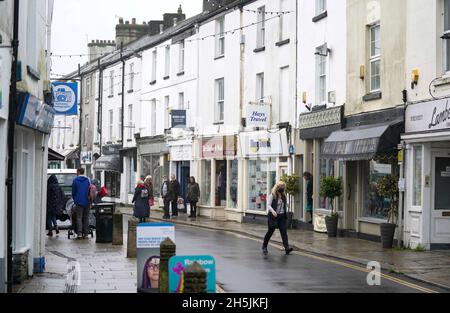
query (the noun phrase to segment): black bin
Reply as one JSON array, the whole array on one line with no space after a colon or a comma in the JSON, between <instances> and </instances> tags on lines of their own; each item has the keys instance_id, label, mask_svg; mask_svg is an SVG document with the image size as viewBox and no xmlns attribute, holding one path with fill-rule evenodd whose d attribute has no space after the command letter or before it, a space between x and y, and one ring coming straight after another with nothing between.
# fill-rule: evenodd
<instances>
[{"instance_id":1,"label":"black bin","mask_svg":"<svg viewBox=\"0 0 450 313\"><path fill-rule=\"evenodd\" d=\"M113 239L113 215L115 211L115 203L101 203L95 205L96 223L96 243L112 243Z\"/></svg>"}]
</instances>

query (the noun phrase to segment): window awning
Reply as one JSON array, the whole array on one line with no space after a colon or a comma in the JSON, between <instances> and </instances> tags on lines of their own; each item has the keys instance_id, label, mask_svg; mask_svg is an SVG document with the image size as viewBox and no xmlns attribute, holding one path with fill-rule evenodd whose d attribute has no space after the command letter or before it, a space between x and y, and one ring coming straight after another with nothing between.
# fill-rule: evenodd
<instances>
[{"instance_id":1,"label":"window awning","mask_svg":"<svg viewBox=\"0 0 450 313\"><path fill-rule=\"evenodd\" d=\"M329 138L325 140L322 152L322 158L346 161L371 160L377 157L388 157L396 155L397 151L397 146L400 142L400 137L404 130L404 121L397 120L389 123L372 125L346 129L338 131L332 133Z\"/></svg>"},{"instance_id":2,"label":"window awning","mask_svg":"<svg viewBox=\"0 0 450 313\"><path fill-rule=\"evenodd\" d=\"M121 164L120 158L119 154L114 154L110 155L104 155L97 159L93 167L94 171L103 171L120 172Z\"/></svg>"},{"instance_id":3,"label":"window awning","mask_svg":"<svg viewBox=\"0 0 450 313\"><path fill-rule=\"evenodd\" d=\"M66 158L62 155L53 150L54 149L49 148L48 151L48 160L51 161L64 161L65 159Z\"/></svg>"},{"instance_id":4,"label":"window awning","mask_svg":"<svg viewBox=\"0 0 450 313\"><path fill-rule=\"evenodd\" d=\"M80 158L80 154L79 151L81 151L77 148L78 149L75 149L71 151L66 155L66 159L69 160L76 160Z\"/></svg>"}]
</instances>

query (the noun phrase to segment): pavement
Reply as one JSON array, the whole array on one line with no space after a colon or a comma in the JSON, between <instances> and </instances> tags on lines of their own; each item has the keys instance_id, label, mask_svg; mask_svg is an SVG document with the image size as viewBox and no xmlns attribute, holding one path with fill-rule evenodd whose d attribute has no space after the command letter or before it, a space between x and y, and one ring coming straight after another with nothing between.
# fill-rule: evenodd
<instances>
[{"instance_id":1,"label":"pavement","mask_svg":"<svg viewBox=\"0 0 450 313\"><path fill-rule=\"evenodd\" d=\"M380 243L351 238L330 238L325 234L304 230L288 230L290 244L297 250L356 263L365 266L370 262L375 261L380 263L382 268L391 273L399 273L417 281L433 285L446 290L450 290L450 251L430 251L418 252L413 250L383 249ZM176 224L193 226L213 230L230 232L260 239L264 237L267 230L266 226L254 224L245 224L229 221L217 221L201 217L192 220L183 214L171 221ZM162 221L163 211L152 210L151 218L156 221ZM273 238L273 242L281 244L281 237L277 231ZM132 214L132 208L123 207L119 209L125 214Z\"/></svg>"}]
</instances>

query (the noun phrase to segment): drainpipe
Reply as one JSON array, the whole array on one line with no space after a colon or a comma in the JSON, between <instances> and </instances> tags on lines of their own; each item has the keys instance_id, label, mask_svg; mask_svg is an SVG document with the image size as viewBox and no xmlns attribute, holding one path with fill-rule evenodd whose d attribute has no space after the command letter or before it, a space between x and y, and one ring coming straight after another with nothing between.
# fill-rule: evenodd
<instances>
[{"instance_id":1,"label":"drainpipe","mask_svg":"<svg viewBox=\"0 0 450 313\"><path fill-rule=\"evenodd\" d=\"M8 151L7 179L6 181L7 191L7 293L12 293L12 289L13 277L12 273L13 259L13 198L14 148L15 125L17 113L17 70L18 58L19 36L19 0L14 0L13 36L12 43L12 64L10 90L9 109L8 137L7 141Z\"/></svg>"},{"instance_id":2,"label":"drainpipe","mask_svg":"<svg viewBox=\"0 0 450 313\"><path fill-rule=\"evenodd\" d=\"M101 62L99 58L98 60L99 77L98 86L98 105L97 126L97 131L99 135L99 143L100 155L102 155L102 111L103 81L103 70L101 67Z\"/></svg>"},{"instance_id":3,"label":"drainpipe","mask_svg":"<svg viewBox=\"0 0 450 313\"><path fill-rule=\"evenodd\" d=\"M121 105L122 110L121 119L121 124L122 122L121 129L121 138L122 144L121 142L122 148L123 150L124 146L124 117L125 97L125 61L123 57L123 42L121 42L121 49L120 56L122 64L122 77L121 90L122 88Z\"/></svg>"},{"instance_id":4,"label":"drainpipe","mask_svg":"<svg viewBox=\"0 0 450 313\"><path fill-rule=\"evenodd\" d=\"M244 62L245 44L243 41L243 36L244 32L241 28L240 35L240 87L240 104L239 111L240 109L239 118L239 122L242 126L243 113L244 99ZM243 6L240 6L240 27L244 26L243 25Z\"/></svg>"}]
</instances>

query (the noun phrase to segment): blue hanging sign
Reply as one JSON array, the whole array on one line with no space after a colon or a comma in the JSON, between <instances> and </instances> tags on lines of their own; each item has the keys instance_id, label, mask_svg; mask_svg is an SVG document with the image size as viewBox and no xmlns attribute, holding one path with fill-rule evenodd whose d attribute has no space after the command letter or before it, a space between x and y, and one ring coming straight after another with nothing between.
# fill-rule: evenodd
<instances>
[{"instance_id":1,"label":"blue hanging sign","mask_svg":"<svg viewBox=\"0 0 450 313\"><path fill-rule=\"evenodd\" d=\"M56 82L52 83L53 88L54 108L56 111L56 115L78 115L78 84L76 83Z\"/></svg>"}]
</instances>

